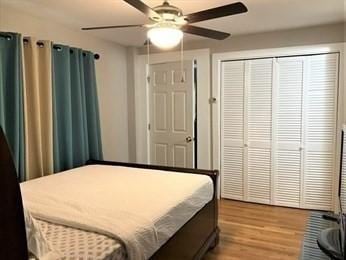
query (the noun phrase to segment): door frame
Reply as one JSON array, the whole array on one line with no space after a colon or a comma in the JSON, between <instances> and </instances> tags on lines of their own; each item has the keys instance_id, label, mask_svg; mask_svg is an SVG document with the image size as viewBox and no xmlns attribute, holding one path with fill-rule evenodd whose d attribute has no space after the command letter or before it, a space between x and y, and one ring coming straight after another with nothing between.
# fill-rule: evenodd
<instances>
[{"instance_id":1,"label":"door frame","mask_svg":"<svg viewBox=\"0 0 346 260\"><path fill-rule=\"evenodd\" d=\"M203 169L212 169L212 137L211 133L212 129L211 124L211 107L209 100L211 96L210 53L209 49L194 50L184 51L184 60L196 60L197 64L197 136L196 141L198 144L197 151L197 167ZM148 72L148 59L147 55L137 55L135 58L135 101L136 135L136 159L137 163L143 163L148 164L150 161L150 133L148 129L149 119L149 85L147 80ZM149 61L149 65L153 64L180 61L180 52L162 52L158 53L150 54Z\"/></svg>"},{"instance_id":2,"label":"door frame","mask_svg":"<svg viewBox=\"0 0 346 260\"><path fill-rule=\"evenodd\" d=\"M331 53L339 53L339 75L338 98L337 118L336 127L337 131L336 136L336 160L334 182L334 187L337 187L339 180L339 174L340 166L338 162L340 157L340 142L342 125L346 122L346 94L345 77L342 72L344 71L346 61L345 59L346 43L332 43L328 44L309 45L290 47L265 49L249 50L229 52L219 53L212 54L212 98L216 99L212 107L212 128L213 160L212 165L213 169L221 170L221 160L220 156L221 152L221 117L220 119L221 111L220 95L221 85L221 64L223 61L236 60L242 60L264 58L268 58L288 56L294 56ZM333 206L334 210L337 210L337 193L336 189L333 189L333 195L334 201ZM221 197L221 192L219 187L218 196ZM221 187L221 179L220 177L218 185Z\"/></svg>"}]
</instances>

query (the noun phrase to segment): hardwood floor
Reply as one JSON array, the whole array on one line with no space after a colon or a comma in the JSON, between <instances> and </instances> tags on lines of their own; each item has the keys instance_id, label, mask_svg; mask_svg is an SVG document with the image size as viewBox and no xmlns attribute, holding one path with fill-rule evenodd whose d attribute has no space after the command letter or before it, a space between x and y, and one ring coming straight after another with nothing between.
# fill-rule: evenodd
<instances>
[{"instance_id":1,"label":"hardwood floor","mask_svg":"<svg viewBox=\"0 0 346 260\"><path fill-rule=\"evenodd\" d=\"M297 209L269 206L228 200L221 200L219 210L219 224L221 231L219 245L213 250L209 252L205 259L210 260L220 259L225 260L231 260L240 259L245 260L298 259L306 223L309 215L309 211Z\"/></svg>"}]
</instances>

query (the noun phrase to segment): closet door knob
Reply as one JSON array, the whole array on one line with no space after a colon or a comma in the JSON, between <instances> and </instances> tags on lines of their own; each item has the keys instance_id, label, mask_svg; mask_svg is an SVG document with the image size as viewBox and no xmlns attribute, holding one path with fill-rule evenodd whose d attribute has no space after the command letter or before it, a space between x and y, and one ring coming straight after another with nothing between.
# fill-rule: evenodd
<instances>
[{"instance_id":1,"label":"closet door knob","mask_svg":"<svg viewBox=\"0 0 346 260\"><path fill-rule=\"evenodd\" d=\"M186 138L186 142L188 143L192 142L192 138L193 137L189 136L187 137Z\"/></svg>"}]
</instances>

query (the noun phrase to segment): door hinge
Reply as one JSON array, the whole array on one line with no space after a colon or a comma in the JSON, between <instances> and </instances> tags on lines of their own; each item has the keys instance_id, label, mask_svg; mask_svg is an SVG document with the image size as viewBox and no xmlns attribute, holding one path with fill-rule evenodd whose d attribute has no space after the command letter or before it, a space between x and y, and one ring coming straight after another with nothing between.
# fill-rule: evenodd
<instances>
[{"instance_id":1,"label":"door hinge","mask_svg":"<svg viewBox=\"0 0 346 260\"><path fill-rule=\"evenodd\" d=\"M149 122L148 127L149 132L151 129L151 124Z\"/></svg>"},{"instance_id":2,"label":"door hinge","mask_svg":"<svg viewBox=\"0 0 346 260\"><path fill-rule=\"evenodd\" d=\"M210 104L213 104L217 102L217 99L215 97L211 97L209 100Z\"/></svg>"},{"instance_id":3,"label":"door hinge","mask_svg":"<svg viewBox=\"0 0 346 260\"><path fill-rule=\"evenodd\" d=\"M147 81L149 85L150 83L150 76L147 76Z\"/></svg>"}]
</instances>

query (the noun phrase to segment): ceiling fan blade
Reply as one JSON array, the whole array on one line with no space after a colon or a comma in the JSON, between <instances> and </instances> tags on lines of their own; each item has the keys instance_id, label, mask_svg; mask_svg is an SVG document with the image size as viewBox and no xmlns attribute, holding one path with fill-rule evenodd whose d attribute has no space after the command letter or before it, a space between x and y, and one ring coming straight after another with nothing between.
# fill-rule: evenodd
<instances>
[{"instance_id":1,"label":"ceiling fan blade","mask_svg":"<svg viewBox=\"0 0 346 260\"><path fill-rule=\"evenodd\" d=\"M146 14L149 18L153 20L158 21L162 19L160 15L155 11L144 3L142 1L138 0L122 0L124 1L138 10L143 13Z\"/></svg>"},{"instance_id":2,"label":"ceiling fan blade","mask_svg":"<svg viewBox=\"0 0 346 260\"><path fill-rule=\"evenodd\" d=\"M190 23L194 23L207 20L233 15L247 12L248 10L246 6L242 3L240 2L236 2L238 3L235 3L210 9L194 13L187 15L187 16L186 20Z\"/></svg>"},{"instance_id":3,"label":"ceiling fan blade","mask_svg":"<svg viewBox=\"0 0 346 260\"><path fill-rule=\"evenodd\" d=\"M125 28L136 27L144 27L144 25L120 25L118 26L106 26L92 27L82 28L82 30L92 30L107 29Z\"/></svg>"},{"instance_id":4,"label":"ceiling fan blade","mask_svg":"<svg viewBox=\"0 0 346 260\"><path fill-rule=\"evenodd\" d=\"M230 36L230 34L228 33L223 32L209 29L204 28L190 25L186 25L181 28L183 32L200 36L218 40L223 40Z\"/></svg>"}]
</instances>

